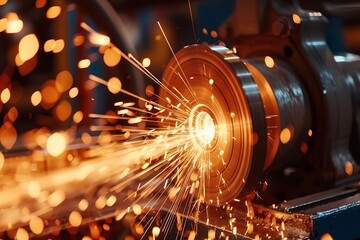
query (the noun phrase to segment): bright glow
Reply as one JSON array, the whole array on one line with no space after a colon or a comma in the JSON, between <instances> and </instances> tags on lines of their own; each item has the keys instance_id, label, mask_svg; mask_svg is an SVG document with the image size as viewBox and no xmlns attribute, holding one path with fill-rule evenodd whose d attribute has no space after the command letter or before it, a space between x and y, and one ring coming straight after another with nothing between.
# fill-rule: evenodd
<instances>
[{"instance_id":1,"label":"bright glow","mask_svg":"<svg viewBox=\"0 0 360 240\"><path fill-rule=\"evenodd\" d=\"M70 98L74 98L78 96L79 92L79 89L76 87L72 87L74 88L71 88L69 92L69 96Z\"/></svg>"},{"instance_id":2,"label":"bright glow","mask_svg":"<svg viewBox=\"0 0 360 240\"><path fill-rule=\"evenodd\" d=\"M83 69L89 67L91 63L89 59L82 59L84 60L80 60L78 63L78 68Z\"/></svg>"},{"instance_id":3,"label":"bright glow","mask_svg":"<svg viewBox=\"0 0 360 240\"><path fill-rule=\"evenodd\" d=\"M150 58L144 58L142 62L142 65L145 67L149 67L151 63L151 62Z\"/></svg>"},{"instance_id":4,"label":"bright glow","mask_svg":"<svg viewBox=\"0 0 360 240\"><path fill-rule=\"evenodd\" d=\"M139 215L141 214L142 210L140 205L136 204L133 206L133 210L134 214Z\"/></svg>"},{"instance_id":5,"label":"bright glow","mask_svg":"<svg viewBox=\"0 0 360 240\"><path fill-rule=\"evenodd\" d=\"M66 147L66 140L64 135L60 133L56 132L58 133L54 133L47 139L46 144L46 148L49 154L52 156L56 157L62 154L64 151Z\"/></svg>"},{"instance_id":6,"label":"bright glow","mask_svg":"<svg viewBox=\"0 0 360 240\"><path fill-rule=\"evenodd\" d=\"M301 19L299 15L295 14L293 14L292 17L293 22L296 24L300 24L301 23Z\"/></svg>"},{"instance_id":7,"label":"bright glow","mask_svg":"<svg viewBox=\"0 0 360 240\"><path fill-rule=\"evenodd\" d=\"M83 117L83 112L81 111L77 111L73 116L73 121L76 123L80 123L83 119L84 115Z\"/></svg>"},{"instance_id":8,"label":"bright glow","mask_svg":"<svg viewBox=\"0 0 360 240\"><path fill-rule=\"evenodd\" d=\"M7 103L10 99L11 95L10 90L7 88L5 88L1 93L0 98L3 104Z\"/></svg>"},{"instance_id":9,"label":"bright glow","mask_svg":"<svg viewBox=\"0 0 360 240\"><path fill-rule=\"evenodd\" d=\"M209 145L213 140L215 136L215 132L216 132L214 121L209 113L204 111L198 111L198 110L202 105L200 104L193 108L193 109L190 114L190 129L192 130L195 137L195 141L200 144L203 145Z\"/></svg>"},{"instance_id":10,"label":"bright glow","mask_svg":"<svg viewBox=\"0 0 360 240\"><path fill-rule=\"evenodd\" d=\"M7 0L0 0L0 6L3 5L4 5L9 1Z\"/></svg>"},{"instance_id":11,"label":"bright glow","mask_svg":"<svg viewBox=\"0 0 360 240\"><path fill-rule=\"evenodd\" d=\"M25 36L20 40L19 47L19 56L22 62L23 61L24 62L30 59L36 55L39 49L39 42L35 34L30 34Z\"/></svg>"},{"instance_id":12,"label":"bright glow","mask_svg":"<svg viewBox=\"0 0 360 240\"><path fill-rule=\"evenodd\" d=\"M37 216L33 216L30 221L29 224L30 229L33 233L37 234L41 234L42 233L44 228L44 224L43 220L39 217Z\"/></svg>"},{"instance_id":13,"label":"bright glow","mask_svg":"<svg viewBox=\"0 0 360 240\"><path fill-rule=\"evenodd\" d=\"M50 52L54 50L55 46L55 41L54 39L51 39L47 40L44 44L44 51L46 52Z\"/></svg>"},{"instance_id":14,"label":"bright glow","mask_svg":"<svg viewBox=\"0 0 360 240\"><path fill-rule=\"evenodd\" d=\"M92 44L99 45L103 45L105 46L110 44L110 38L108 36L94 32L89 35L89 40Z\"/></svg>"},{"instance_id":15,"label":"bright glow","mask_svg":"<svg viewBox=\"0 0 360 240\"><path fill-rule=\"evenodd\" d=\"M291 138L291 132L288 128L284 128L281 132L280 135L280 139L283 144L285 144L289 142Z\"/></svg>"},{"instance_id":16,"label":"bright glow","mask_svg":"<svg viewBox=\"0 0 360 240\"><path fill-rule=\"evenodd\" d=\"M265 64L266 66L270 68L273 68L275 64L273 58L269 56L267 56L264 58Z\"/></svg>"},{"instance_id":17,"label":"bright glow","mask_svg":"<svg viewBox=\"0 0 360 240\"><path fill-rule=\"evenodd\" d=\"M122 87L121 81L117 78L115 77L111 77L113 78L110 78L107 84L108 89L111 93L115 94L119 93Z\"/></svg>"},{"instance_id":18,"label":"bright glow","mask_svg":"<svg viewBox=\"0 0 360 240\"><path fill-rule=\"evenodd\" d=\"M6 33L13 34L11 33L16 33L20 32L23 28L23 21L19 19L17 14L12 12L11 12L9 13L8 13L6 17L7 17L7 24Z\"/></svg>"},{"instance_id":19,"label":"bright glow","mask_svg":"<svg viewBox=\"0 0 360 240\"><path fill-rule=\"evenodd\" d=\"M79 202L78 207L81 211L84 211L88 208L89 204L87 200L85 199L83 199Z\"/></svg>"},{"instance_id":20,"label":"bright glow","mask_svg":"<svg viewBox=\"0 0 360 240\"><path fill-rule=\"evenodd\" d=\"M308 135L310 138L313 134L313 133L312 129L309 129L308 131Z\"/></svg>"},{"instance_id":21,"label":"bright glow","mask_svg":"<svg viewBox=\"0 0 360 240\"><path fill-rule=\"evenodd\" d=\"M75 211L72 211L69 216L69 222L73 227L77 227L81 225L82 221L82 216L79 212Z\"/></svg>"},{"instance_id":22,"label":"bright glow","mask_svg":"<svg viewBox=\"0 0 360 240\"><path fill-rule=\"evenodd\" d=\"M152 232L154 238L158 237L160 233L160 228L158 227L153 227Z\"/></svg>"},{"instance_id":23,"label":"bright glow","mask_svg":"<svg viewBox=\"0 0 360 240\"><path fill-rule=\"evenodd\" d=\"M29 235L27 231L23 228L19 228L16 233L16 239L19 240L29 240Z\"/></svg>"},{"instance_id":24,"label":"bright glow","mask_svg":"<svg viewBox=\"0 0 360 240\"><path fill-rule=\"evenodd\" d=\"M65 45L65 41L63 39L59 39L55 41L54 44L54 48L51 50L55 53L58 53L62 51L64 49Z\"/></svg>"},{"instance_id":25,"label":"bright glow","mask_svg":"<svg viewBox=\"0 0 360 240\"><path fill-rule=\"evenodd\" d=\"M121 58L120 50L114 47L109 47L105 52L103 56L104 63L109 67L113 67L117 65L120 62Z\"/></svg>"},{"instance_id":26,"label":"bright glow","mask_svg":"<svg viewBox=\"0 0 360 240\"><path fill-rule=\"evenodd\" d=\"M55 18L59 16L61 12L61 7L59 6L53 6L49 8L46 13L46 17L50 19L51 19Z\"/></svg>"},{"instance_id":27,"label":"bright glow","mask_svg":"<svg viewBox=\"0 0 360 240\"><path fill-rule=\"evenodd\" d=\"M205 144L210 144L213 139L214 139L215 135L215 125L213 120L211 116L206 112L201 112L197 114L195 126L196 135L200 141L204 143Z\"/></svg>"},{"instance_id":28,"label":"bright glow","mask_svg":"<svg viewBox=\"0 0 360 240\"><path fill-rule=\"evenodd\" d=\"M33 93L31 97L31 103L34 105L32 106L36 106L40 104L42 99L42 97L40 91L37 91Z\"/></svg>"}]
</instances>

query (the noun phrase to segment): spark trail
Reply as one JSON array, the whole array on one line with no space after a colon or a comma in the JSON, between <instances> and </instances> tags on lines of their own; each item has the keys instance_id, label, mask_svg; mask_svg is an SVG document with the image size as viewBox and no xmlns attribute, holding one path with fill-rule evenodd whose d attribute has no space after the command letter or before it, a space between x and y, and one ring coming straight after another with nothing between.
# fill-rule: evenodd
<instances>
[{"instance_id":1,"label":"spark trail","mask_svg":"<svg viewBox=\"0 0 360 240\"><path fill-rule=\"evenodd\" d=\"M55 159L48 155L52 149L60 146L53 146L40 153L45 158L50 157L51 161L65 157L74 156L82 161L78 165L46 173L27 174L21 177L12 172L10 165L5 166L3 170L10 179L13 173L19 178L14 182L10 182L0 190L0 232L17 228L18 239L23 234L31 236L38 234L35 228L40 226L42 234L53 231L54 228L62 228L70 225L74 227L104 216L109 212L117 212L119 219L126 213L142 214L147 209L157 209L168 208L170 213L175 214L180 211L187 216L194 215L196 220L200 205L204 202L206 191L204 181L212 167L207 149L215 134L215 126L210 115L202 111L194 111L193 105L200 106L196 104L196 97L184 72L176 73L183 79L184 87L188 88L193 99L187 99L176 89L167 87L130 54L127 55L113 45L107 37L93 30L86 23L80 25L89 32L91 43L110 47L157 84L170 96L179 102L174 106L170 99L158 97L158 101L149 100L112 84L108 81L92 74L88 77L93 81L104 85L139 101L144 104L139 108L134 102L118 102L114 104L117 109L118 116L92 113L89 117L97 119L116 119L123 123L115 127L107 126L92 126L91 130L103 132L98 136L88 137L93 144L68 145ZM166 218L160 231L169 231L173 218ZM23 156L8 161L32 162L31 156ZM73 152L79 147L86 148L81 155ZM87 217L89 212L96 212L96 217ZM166 40L167 38L159 22L158 24ZM54 221L54 226L44 223ZM28 225L30 229L26 230L24 226ZM167 41L172 53L171 44ZM64 138L68 135L61 133ZM35 224L33 219L39 220Z\"/></svg>"}]
</instances>

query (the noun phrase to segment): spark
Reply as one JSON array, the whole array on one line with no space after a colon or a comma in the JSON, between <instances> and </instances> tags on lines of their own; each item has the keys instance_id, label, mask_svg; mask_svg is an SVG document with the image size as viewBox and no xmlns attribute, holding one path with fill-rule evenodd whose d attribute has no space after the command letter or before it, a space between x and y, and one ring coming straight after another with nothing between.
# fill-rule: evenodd
<instances>
[{"instance_id":1,"label":"spark","mask_svg":"<svg viewBox=\"0 0 360 240\"><path fill-rule=\"evenodd\" d=\"M209 146L218 133L211 115L205 111L193 111L194 108L199 109L199 105L186 75L181 68L178 74L184 85L189 91L193 99L187 99L176 87L167 87L164 83L166 79L159 80L146 68L150 65L136 59L133 55L124 53L110 42L110 38L95 31L83 22L80 26L88 32L91 43L104 48L103 62L109 67L114 67L123 59L129 62L166 92L168 97L161 99L155 93L153 86L146 88L146 96L151 97L158 97L158 100L151 100L123 89L120 79L113 77L107 80L90 73L89 78L92 82L106 86L110 93L115 94L121 93L136 99L132 101L118 101L113 105L118 109L111 114L91 113L85 116L106 123L91 126L88 132L82 132L80 139L71 139L71 128L66 132L51 132L44 129L30 135L36 141L34 149L40 147L43 151L39 151L32 156L39 162L38 166L50 167L57 164L63 167L60 161L65 155L66 164L73 167L45 174L23 176L16 174L17 178L23 177L18 184L10 189L2 189L0 195L9 197L0 198L0 207L5 209L15 201L19 207L30 197L38 203L28 215L39 216L30 221L30 230L37 235L43 232L48 222L40 218L40 214L47 214L64 210L67 203L77 197L75 209L70 209L66 214L67 223L76 228L84 223L88 212L95 208L100 211L118 205L116 220L122 219L126 214L131 212L138 216L147 214L145 205L159 210L170 200L169 212L176 215L176 221L179 231L185 231L185 224L180 214L191 215L193 210L199 212L206 198L205 182L211 169ZM41 106L52 110L59 120L68 121L73 111L73 121L76 125L82 121L86 113L72 108L70 102L63 100L65 93L72 99L80 95L81 88L73 87L74 80L70 71L64 70L57 74L55 80L50 81L32 94L31 99L33 106ZM45 52L58 53L64 48L65 42L61 39L49 39L43 46ZM23 221L9 210L0 213L0 226L7 225L4 221L10 216L15 216L12 225ZM29 60L37 54L38 46L27 53L22 45L19 56L21 61ZM91 57L78 61L78 68L83 69L91 65ZM3 103L10 101L10 89L2 91L1 98ZM158 23L161 32L176 60L176 56L160 23ZM165 231L169 228L174 219L167 219L160 227ZM73 150L85 144L87 149L79 155ZM25 229L18 228L19 239L26 237ZM142 235L146 226L139 223L136 229ZM159 237L160 228L153 228L153 238ZM209 239L215 239L215 233L212 228L209 232ZM195 239L196 231L192 230L188 239ZM1 168L5 165L5 158L0 154ZM115 126L107 126L110 121L121 122ZM15 142L7 142L2 144L11 148ZM90 201L88 197L93 193L97 201ZM91 131L100 131L99 135L93 137ZM34 34L30 42L36 42L37 38ZM28 164L27 171L37 164ZM209 78L209 84L213 86L214 80ZM206 207L207 224L209 224L208 211ZM6 127L15 129L8 123ZM0 137L7 140L11 134L7 134L7 138ZM120 194L129 192L125 197ZM182 205L186 206L181 214ZM59 219L57 226L62 227ZM190 11L192 6L188 0ZM219 155L224 155L222 149ZM52 17L59 16L54 13ZM135 190L131 188L135 184Z\"/></svg>"}]
</instances>

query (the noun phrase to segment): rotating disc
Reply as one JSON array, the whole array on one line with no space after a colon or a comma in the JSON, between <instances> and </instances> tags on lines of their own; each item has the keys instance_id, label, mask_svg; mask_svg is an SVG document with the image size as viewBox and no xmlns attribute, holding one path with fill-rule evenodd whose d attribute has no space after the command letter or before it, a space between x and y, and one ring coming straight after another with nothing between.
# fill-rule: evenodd
<instances>
[{"instance_id":1,"label":"rotating disc","mask_svg":"<svg viewBox=\"0 0 360 240\"><path fill-rule=\"evenodd\" d=\"M198 154L195 165L202 174L200 181L203 181L205 186L200 195L207 203L217 205L224 204L253 189L254 185L258 180L264 166L266 155L266 128L265 115L262 101L258 87L242 61L229 49L218 46L193 45L180 50L169 63L165 70L159 96L160 102L167 98L173 105L183 104L183 111L187 113L188 118L186 122L192 140L191 145L192 150Z\"/></svg>"}]
</instances>

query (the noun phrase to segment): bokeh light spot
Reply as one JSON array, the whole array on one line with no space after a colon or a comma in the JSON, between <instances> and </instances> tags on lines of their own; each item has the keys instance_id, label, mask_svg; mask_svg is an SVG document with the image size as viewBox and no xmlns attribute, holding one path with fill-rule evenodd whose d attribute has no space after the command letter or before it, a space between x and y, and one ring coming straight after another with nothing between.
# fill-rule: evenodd
<instances>
[{"instance_id":1,"label":"bokeh light spot","mask_svg":"<svg viewBox=\"0 0 360 240\"><path fill-rule=\"evenodd\" d=\"M42 233L44 228L44 224L43 220L39 217L38 216L34 216L30 219L29 226L31 231L36 234L40 234Z\"/></svg>"},{"instance_id":2,"label":"bokeh light spot","mask_svg":"<svg viewBox=\"0 0 360 240\"><path fill-rule=\"evenodd\" d=\"M42 99L42 95L41 95L40 91L38 91L34 92L31 96L31 103L34 105L32 106L36 106L40 104Z\"/></svg>"},{"instance_id":3,"label":"bokeh light spot","mask_svg":"<svg viewBox=\"0 0 360 240\"><path fill-rule=\"evenodd\" d=\"M89 59L83 59L79 61L78 64L78 68L83 69L88 68L90 66L91 62Z\"/></svg>"},{"instance_id":4,"label":"bokeh light spot","mask_svg":"<svg viewBox=\"0 0 360 240\"><path fill-rule=\"evenodd\" d=\"M73 121L78 124L79 123L83 120L83 112L81 111L77 111L73 116Z\"/></svg>"},{"instance_id":5,"label":"bokeh light spot","mask_svg":"<svg viewBox=\"0 0 360 240\"><path fill-rule=\"evenodd\" d=\"M74 98L78 96L79 90L77 87L72 87L74 88L71 88L69 92L69 96L70 98Z\"/></svg>"},{"instance_id":6,"label":"bokeh light spot","mask_svg":"<svg viewBox=\"0 0 360 240\"><path fill-rule=\"evenodd\" d=\"M27 231L23 228L19 228L16 233L16 239L19 240L29 240L29 235Z\"/></svg>"},{"instance_id":7,"label":"bokeh light spot","mask_svg":"<svg viewBox=\"0 0 360 240\"><path fill-rule=\"evenodd\" d=\"M142 65L145 67L149 67L151 65L151 61L150 58L144 58L142 62Z\"/></svg>"},{"instance_id":8,"label":"bokeh light spot","mask_svg":"<svg viewBox=\"0 0 360 240\"><path fill-rule=\"evenodd\" d=\"M72 211L69 216L69 222L73 227L77 227L81 225L82 221L82 216L79 212L75 211Z\"/></svg>"},{"instance_id":9,"label":"bokeh light spot","mask_svg":"<svg viewBox=\"0 0 360 240\"><path fill-rule=\"evenodd\" d=\"M65 100L63 100L56 106L55 111L56 117L61 121L65 121L70 117L72 110L72 108L69 102Z\"/></svg>"},{"instance_id":10,"label":"bokeh light spot","mask_svg":"<svg viewBox=\"0 0 360 240\"><path fill-rule=\"evenodd\" d=\"M121 58L121 54L120 50L114 47L109 47L105 52L103 56L104 63L109 67L113 67L117 65L120 62Z\"/></svg>"},{"instance_id":11,"label":"bokeh light spot","mask_svg":"<svg viewBox=\"0 0 360 240\"><path fill-rule=\"evenodd\" d=\"M62 154L64 151L66 147L66 139L64 135L58 132L54 133L47 139L46 144L46 148L49 154L52 156L56 157Z\"/></svg>"},{"instance_id":12,"label":"bokeh light spot","mask_svg":"<svg viewBox=\"0 0 360 240\"><path fill-rule=\"evenodd\" d=\"M24 62L34 57L37 53L39 49L39 42L35 34L30 34L25 36L20 40L19 47L19 56L22 62Z\"/></svg>"},{"instance_id":13,"label":"bokeh light spot","mask_svg":"<svg viewBox=\"0 0 360 240\"><path fill-rule=\"evenodd\" d=\"M265 64L268 68L273 68L275 64L274 59L272 57L268 56L267 56L264 58Z\"/></svg>"},{"instance_id":14,"label":"bokeh light spot","mask_svg":"<svg viewBox=\"0 0 360 240\"><path fill-rule=\"evenodd\" d=\"M53 19L59 16L61 12L61 7L59 6L53 6L49 8L46 13L46 17L50 19Z\"/></svg>"},{"instance_id":15,"label":"bokeh light spot","mask_svg":"<svg viewBox=\"0 0 360 240\"><path fill-rule=\"evenodd\" d=\"M64 92L71 88L71 87L73 83L73 77L71 73L69 71L65 70L60 72L59 72L56 77L55 85L56 89L60 92Z\"/></svg>"},{"instance_id":16,"label":"bokeh light spot","mask_svg":"<svg viewBox=\"0 0 360 240\"><path fill-rule=\"evenodd\" d=\"M113 78L110 78L107 84L108 89L111 93L115 94L119 93L122 87L121 81L116 77L111 77Z\"/></svg>"},{"instance_id":17,"label":"bokeh light spot","mask_svg":"<svg viewBox=\"0 0 360 240\"><path fill-rule=\"evenodd\" d=\"M10 99L11 95L10 90L7 88L5 88L1 93L0 98L3 104L7 103Z\"/></svg>"}]
</instances>

